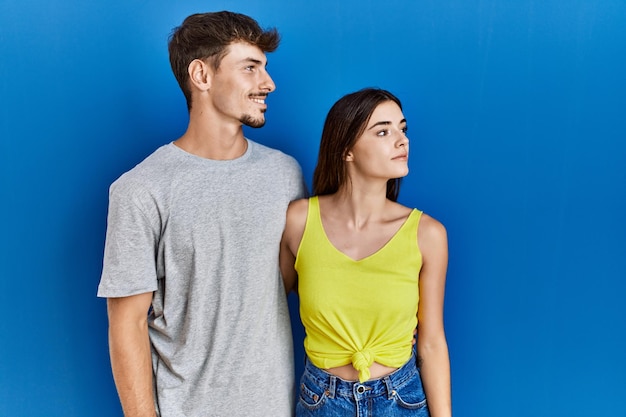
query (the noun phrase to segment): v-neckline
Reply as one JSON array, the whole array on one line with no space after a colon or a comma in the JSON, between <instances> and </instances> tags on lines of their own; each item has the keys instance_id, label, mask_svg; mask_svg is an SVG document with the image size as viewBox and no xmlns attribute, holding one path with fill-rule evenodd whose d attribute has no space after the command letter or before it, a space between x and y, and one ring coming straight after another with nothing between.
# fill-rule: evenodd
<instances>
[{"instance_id":1,"label":"v-neckline","mask_svg":"<svg viewBox=\"0 0 626 417\"><path fill-rule=\"evenodd\" d=\"M329 238L324 227L321 212L321 208L320 203L318 198L317 201L317 214L321 231L324 238L330 247L336 252L345 258L352 262L356 263L360 263L374 257L386 249L395 239L406 226L410 219L416 211L415 209L412 209L409 214L404 220L401 225L384 244L375 251L368 255L364 257L359 259L355 259L343 252L335 246Z\"/></svg>"}]
</instances>

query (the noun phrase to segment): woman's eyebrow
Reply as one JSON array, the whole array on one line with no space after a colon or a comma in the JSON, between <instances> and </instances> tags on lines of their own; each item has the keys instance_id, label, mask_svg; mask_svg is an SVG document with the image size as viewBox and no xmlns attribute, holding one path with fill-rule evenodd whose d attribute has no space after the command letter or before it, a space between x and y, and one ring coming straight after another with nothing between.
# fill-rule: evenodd
<instances>
[{"instance_id":1,"label":"woman's eyebrow","mask_svg":"<svg viewBox=\"0 0 626 417\"><path fill-rule=\"evenodd\" d=\"M379 121L368 128L367 130L370 130L377 126L382 125L390 125L393 123L390 121ZM402 119L399 124L406 123L406 119Z\"/></svg>"}]
</instances>

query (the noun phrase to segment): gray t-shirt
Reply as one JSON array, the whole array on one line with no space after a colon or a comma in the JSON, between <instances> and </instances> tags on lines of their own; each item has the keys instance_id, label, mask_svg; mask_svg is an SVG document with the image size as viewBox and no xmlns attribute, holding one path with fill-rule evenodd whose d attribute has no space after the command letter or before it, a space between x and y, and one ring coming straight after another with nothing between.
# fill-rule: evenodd
<instances>
[{"instance_id":1,"label":"gray t-shirt","mask_svg":"<svg viewBox=\"0 0 626 417\"><path fill-rule=\"evenodd\" d=\"M103 270L98 292L99 297L121 297L154 291L152 308L149 314L149 329L153 355L153 367L157 407L162 417L221 416L291 416L293 412L294 371L292 337L286 298L278 267L278 253L288 202L306 195L301 169L294 158L249 140L246 154L234 160L209 160L187 153L172 143L163 146L111 185Z\"/></svg>"}]
</instances>

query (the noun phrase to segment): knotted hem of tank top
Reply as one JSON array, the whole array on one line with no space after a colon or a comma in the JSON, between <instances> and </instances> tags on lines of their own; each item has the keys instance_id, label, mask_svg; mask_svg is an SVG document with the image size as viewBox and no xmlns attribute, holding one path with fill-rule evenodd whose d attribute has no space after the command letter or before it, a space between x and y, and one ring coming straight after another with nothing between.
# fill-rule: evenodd
<instances>
[{"instance_id":1,"label":"knotted hem of tank top","mask_svg":"<svg viewBox=\"0 0 626 417\"><path fill-rule=\"evenodd\" d=\"M359 382L363 383L364 382L370 379L370 368L373 363L374 359L372 352L368 348L354 353L351 358L353 367L358 371L359 377Z\"/></svg>"}]
</instances>

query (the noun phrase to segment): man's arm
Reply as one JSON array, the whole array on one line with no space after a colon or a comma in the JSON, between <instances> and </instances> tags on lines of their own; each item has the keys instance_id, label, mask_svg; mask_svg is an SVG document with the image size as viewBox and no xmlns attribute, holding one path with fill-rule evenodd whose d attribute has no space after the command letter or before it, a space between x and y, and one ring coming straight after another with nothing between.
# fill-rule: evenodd
<instances>
[{"instance_id":1,"label":"man's arm","mask_svg":"<svg viewBox=\"0 0 626 417\"><path fill-rule=\"evenodd\" d=\"M111 363L114 379L125 417L156 417L154 402L151 351L148 333L147 316L153 294L150 292L132 296L107 299L109 326L109 344Z\"/></svg>"}]
</instances>

